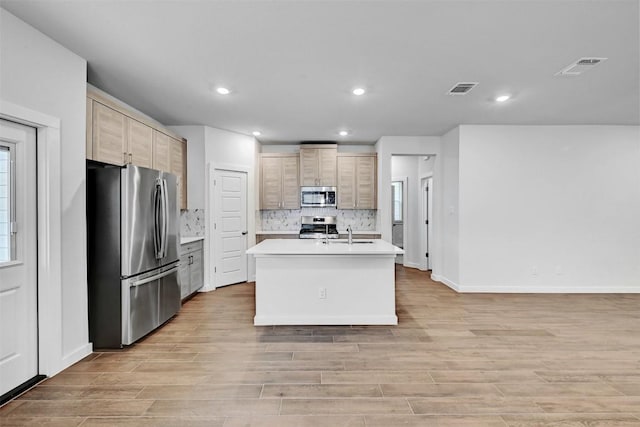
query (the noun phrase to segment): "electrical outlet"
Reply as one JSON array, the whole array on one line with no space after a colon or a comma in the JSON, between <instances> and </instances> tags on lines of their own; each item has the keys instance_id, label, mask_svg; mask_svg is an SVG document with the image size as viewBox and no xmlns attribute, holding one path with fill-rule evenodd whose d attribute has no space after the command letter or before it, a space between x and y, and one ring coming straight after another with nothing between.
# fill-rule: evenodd
<instances>
[{"instance_id":1,"label":"electrical outlet","mask_svg":"<svg viewBox=\"0 0 640 427\"><path fill-rule=\"evenodd\" d=\"M326 288L322 287L318 289L320 290L319 291L318 295L319 299L326 299Z\"/></svg>"}]
</instances>

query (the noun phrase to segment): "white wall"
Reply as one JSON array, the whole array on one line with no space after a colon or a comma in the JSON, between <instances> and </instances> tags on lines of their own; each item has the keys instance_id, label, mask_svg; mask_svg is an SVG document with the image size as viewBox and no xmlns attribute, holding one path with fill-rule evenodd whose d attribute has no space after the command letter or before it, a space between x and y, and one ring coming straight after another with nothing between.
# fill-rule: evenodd
<instances>
[{"instance_id":1,"label":"white wall","mask_svg":"<svg viewBox=\"0 0 640 427\"><path fill-rule=\"evenodd\" d=\"M381 231L382 239L391 242L391 181L392 177L391 164L393 155L435 155L434 162L434 220L433 245L434 249L433 260L433 274L437 276L440 272L442 267L441 247L442 241L441 223L442 187L442 170L441 137L418 137L384 136L377 142L375 148L378 154L378 194L377 229Z\"/></svg>"},{"instance_id":2,"label":"white wall","mask_svg":"<svg viewBox=\"0 0 640 427\"><path fill-rule=\"evenodd\" d=\"M443 170L442 179L442 211L441 222L439 226L434 213L434 228L442 230L443 235L441 248L442 262L442 269L436 272L434 267L434 279L441 281L458 290L459 274L459 220L458 216L459 206L459 128L455 128L442 137L442 166ZM434 188L436 186L434 173Z\"/></svg>"},{"instance_id":3,"label":"white wall","mask_svg":"<svg viewBox=\"0 0 640 427\"><path fill-rule=\"evenodd\" d=\"M247 247L255 246L255 228L257 212L256 160L258 144L254 137L209 127L204 127L205 137L204 152L205 168L205 212L207 220L205 227L205 291L217 288L213 266L215 258L215 249L212 230L213 215L215 211L212 181L213 172L215 168L224 169L241 170L247 172L247 220L248 232ZM252 281L255 276L255 262L253 257L248 257L248 279Z\"/></svg>"},{"instance_id":4,"label":"white wall","mask_svg":"<svg viewBox=\"0 0 640 427\"><path fill-rule=\"evenodd\" d=\"M460 272L459 283L462 291L565 292L640 292L640 128L628 126L460 126ZM447 200L455 194L447 194Z\"/></svg>"},{"instance_id":5,"label":"white wall","mask_svg":"<svg viewBox=\"0 0 640 427\"><path fill-rule=\"evenodd\" d=\"M86 61L44 35L0 7L0 97L4 100L28 109L52 116L60 119L61 139L60 161L62 174L60 184L61 206L61 224L49 224L53 229L61 227L62 242L61 246L62 316L54 321L59 322L62 333L59 339L61 348L58 360L49 362L55 371L70 365L86 355L90 348L88 341L86 250L85 126L86 112ZM41 301L40 304L53 304L53 301Z\"/></svg>"}]
</instances>

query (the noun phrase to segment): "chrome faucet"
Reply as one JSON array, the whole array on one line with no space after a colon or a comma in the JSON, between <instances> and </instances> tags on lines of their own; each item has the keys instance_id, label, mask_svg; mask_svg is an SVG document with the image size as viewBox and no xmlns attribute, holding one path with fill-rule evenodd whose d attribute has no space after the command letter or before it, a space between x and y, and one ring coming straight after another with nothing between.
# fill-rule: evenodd
<instances>
[{"instance_id":1,"label":"chrome faucet","mask_svg":"<svg viewBox=\"0 0 640 427\"><path fill-rule=\"evenodd\" d=\"M352 229L350 224L347 228L348 236L348 243L350 246L353 242L352 235Z\"/></svg>"}]
</instances>

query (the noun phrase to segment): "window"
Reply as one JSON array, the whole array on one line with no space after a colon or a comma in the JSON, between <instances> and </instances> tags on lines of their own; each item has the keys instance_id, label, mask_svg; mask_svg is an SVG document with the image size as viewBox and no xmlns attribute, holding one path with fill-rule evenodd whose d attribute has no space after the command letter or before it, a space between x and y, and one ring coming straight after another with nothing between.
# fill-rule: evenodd
<instances>
[{"instance_id":1,"label":"window","mask_svg":"<svg viewBox=\"0 0 640 427\"><path fill-rule=\"evenodd\" d=\"M403 206L403 181L393 181L392 184L392 217L394 223L403 223L403 214L402 210Z\"/></svg>"},{"instance_id":2,"label":"window","mask_svg":"<svg viewBox=\"0 0 640 427\"><path fill-rule=\"evenodd\" d=\"M11 261L14 255L12 250L11 217L12 207L11 174L10 166L12 157L12 146L2 144L0 147L0 263Z\"/></svg>"}]
</instances>

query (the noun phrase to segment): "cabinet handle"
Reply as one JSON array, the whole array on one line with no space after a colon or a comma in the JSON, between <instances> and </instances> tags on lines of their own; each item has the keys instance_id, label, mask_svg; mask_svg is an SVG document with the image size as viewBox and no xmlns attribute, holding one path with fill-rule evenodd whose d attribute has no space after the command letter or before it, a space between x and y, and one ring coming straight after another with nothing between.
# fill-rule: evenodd
<instances>
[{"instance_id":1,"label":"cabinet handle","mask_svg":"<svg viewBox=\"0 0 640 427\"><path fill-rule=\"evenodd\" d=\"M123 162L126 166L127 162L127 154L129 153L125 152L123 153L124 157Z\"/></svg>"},{"instance_id":2,"label":"cabinet handle","mask_svg":"<svg viewBox=\"0 0 640 427\"><path fill-rule=\"evenodd\" d=\"M129 158L129 164L132 164L132 153L130 153L128 154Z\"/></svg>"}]
</instances>

